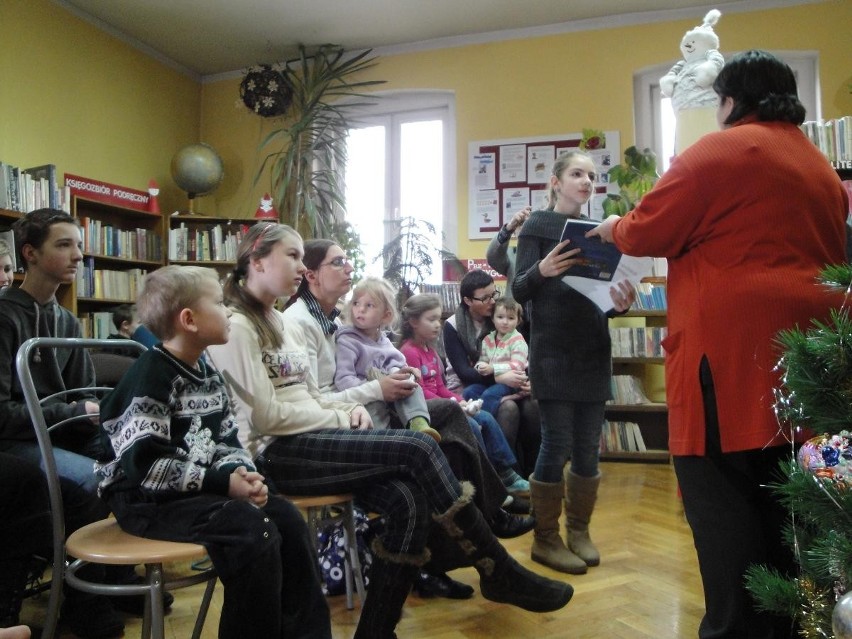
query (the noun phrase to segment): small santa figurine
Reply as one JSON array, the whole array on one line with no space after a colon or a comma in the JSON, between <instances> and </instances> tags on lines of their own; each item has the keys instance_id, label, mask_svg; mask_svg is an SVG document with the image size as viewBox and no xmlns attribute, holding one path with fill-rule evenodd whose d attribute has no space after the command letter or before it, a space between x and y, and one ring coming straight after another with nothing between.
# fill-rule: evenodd
<instances>
[{"instance_id":1,"label":"small santa figurine","mask_svg":"<svg viewBox=\"0 0 852 639\"><path fill-rule=\"evenodd\" d=\"M261 199L258 207L255 213L255 219L266 219L277 220L279 217L278 211L275 209L273 201L269 194L265 193Z\"/></svg>"},{"instance_id":2,"label":"small santa figurine","mask_svg":"<svg viewBox=\"0 0 852 639\"><path fill-rule=\"evenodd\" d=\"M676 118L675 149L677 154L705 134L717 130L715 114L718 101L718 97L713 89L713 82L724 65L724 57L718 52L719 40L713 29L722 14L715 8L706 14L702 24L686 32L680 43L680 50L684 58L673 66L660 80L661 95L671 98Z\"/></svg>"}]
</instances>

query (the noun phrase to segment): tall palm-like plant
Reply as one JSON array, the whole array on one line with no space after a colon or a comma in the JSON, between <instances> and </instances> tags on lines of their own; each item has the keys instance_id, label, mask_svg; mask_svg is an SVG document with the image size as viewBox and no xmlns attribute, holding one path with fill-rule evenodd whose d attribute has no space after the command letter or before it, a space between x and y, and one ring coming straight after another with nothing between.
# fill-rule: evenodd
<instances>
[{"instance_id":1,"label":"tall palm-like plant","mask_svg":"<svg viewBox=\"0 0 852 639\"><path fill-rule=\"evenodd\" d=\"M291 70L289 64L283 75L292 90L292 103L288 110L288 125L273 130L261 141L260 149L267 152L256 177L256 183L268 166L272 185L272 192L283 222L292 226L306 237L327 237L332 234L337 220L345 209L344 192L341 178L346 159L346 138L350 125L349 110L366 105L350 98L368 98L363 89L384 83L380 80L355 80L356 75L376 65L376 57L370 57L371 49L353 56L337 45L325 44L310 53L304 45L299 45L299 57Z\"/></svg>"}]
</instances>

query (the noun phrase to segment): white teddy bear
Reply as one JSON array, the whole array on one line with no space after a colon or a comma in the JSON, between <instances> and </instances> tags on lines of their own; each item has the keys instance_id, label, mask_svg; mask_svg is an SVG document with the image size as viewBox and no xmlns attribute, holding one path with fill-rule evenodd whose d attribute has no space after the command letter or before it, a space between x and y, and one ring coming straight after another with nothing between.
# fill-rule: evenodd
<instances>
[{"instance_id":1,"label":"white teddy bear","mask_svg":"<svg viewBox=\"0 0 852 639\"><path fill-rule=\"evenodd\" d=\"M679 46L684 58L676 64L659 80L662 96L671 97L675 114L685 109L707 107L716 107L717 97L712 88L713 82L724 65L724 57L718 52L719 40L713 29L722 14L714 8L708 12L704 18L703 24L686 32Z\"/></svg>"}]
</instances>

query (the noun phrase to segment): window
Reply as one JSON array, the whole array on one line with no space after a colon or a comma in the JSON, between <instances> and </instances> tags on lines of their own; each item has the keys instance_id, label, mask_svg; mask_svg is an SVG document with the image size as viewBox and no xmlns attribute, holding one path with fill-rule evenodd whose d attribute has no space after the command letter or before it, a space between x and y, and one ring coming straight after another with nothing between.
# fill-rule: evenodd
<instances>
[{"instance_id":1,"label":"window","mask_svg":"<svg viewBox=\"0 0 852 639\"><path fill-rule=\"evenodd\" d=\"M669 99L661 96L659 85L659 79L668 72L675 62L675 61L643 69L634 74L634 100L636 145L640 148L651 148L657 155L661 172L668 168L674 152L674 116ZM799 93L799 97L806 109L806 119L815 120L820 118L821 110L819 99L818 74L818 53L809 51L776 51L771 52L787 63L795 72ZM728 59L734 54L726 54L724 58Z\"/></svg>"},{"instance_id":2,"label":"window","mask_svg":"<svg viewBox=\"0 0 852 639\"><path fill-rule=\"evenodd\" d=\"M444 92L396 92L382 94L377 104L358 110L349 120L355 124L349 132L347 142L346 188L347 218L360 236L366 264L366 274L381 276L383 269L381 260L375 260L396 229L395 221L408 216L427 221L436 228L435 247L455 251L457 222L450 213L455 203L455 161L454 100L452 94ZM437 283L442 280L441 259L436 250L433 258L434 270L428 281Z\"/></svg>"}]
</instances>

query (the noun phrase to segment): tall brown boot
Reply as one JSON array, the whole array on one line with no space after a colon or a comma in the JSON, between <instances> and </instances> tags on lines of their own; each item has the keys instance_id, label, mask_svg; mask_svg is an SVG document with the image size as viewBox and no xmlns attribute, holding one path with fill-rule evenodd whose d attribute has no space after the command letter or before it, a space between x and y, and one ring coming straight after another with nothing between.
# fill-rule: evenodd
<instances>
[{"instance_id":1,"label":"tall brown boot","mask_svg":"<svg viewBox=\"0 0 852 639\"><path fill-rule=\"evenodd\" d=\"M538 482L531 474L529 478L532 510L536 521L531 552L531 558L535 561L558 571L573 574L584 574L587 570L587 563L566 547L559 533L559 518L562 512L564 488L563 482L551 483Z\"/></svg>"},{"instance_id":2,"label":"tall brown boot","mask_svg":"<svg viewBox=\"0 0 852 639\"><path fill-rule=\"evenodd\" d=\"M600 553L590 538L589 531L589 524L595 505L601 477L599 472L597 476L588 478L566 471L566 483L565 506L567 539L570 550L582 559L587 566L597 566L600 562Z\"/></svg>"},{"instance_id":3,"label":"tall brown boot","mask_svg":"<svg viewBox=\"0 0 852 639\"><path fill-rule=\"evenodd\" d=\"M538 575L526 569L511 557L495 537L476 505L472 503L473 487L467 482L462 482L463 494L455 504L444 513L432 516L457 543L479 573L481 593L485 598L495 602L506 603L534 612L550 612L564 607L573 596L573 588L568 584Z\"/></svg>"}]
</instances>

